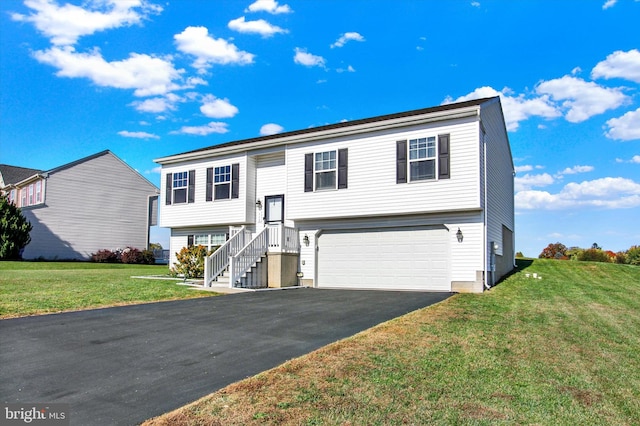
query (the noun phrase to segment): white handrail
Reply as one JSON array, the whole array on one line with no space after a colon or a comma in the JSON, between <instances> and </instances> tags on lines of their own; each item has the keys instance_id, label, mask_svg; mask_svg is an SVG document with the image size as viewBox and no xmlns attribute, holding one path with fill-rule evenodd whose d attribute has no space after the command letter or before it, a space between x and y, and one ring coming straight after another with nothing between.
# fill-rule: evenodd
<instances>
[{"instance_id":1,"label":"white handrail","mask_svg":"<svg viewBox=\"0 0 640 426\"><path fill-rule=\"evenodd\" d=\"M265 255L268 249L268 233L269 227L266 227L261 231L241 250L231 258L230 265L230 283L232 287L261 257Z\"/></svg>"},{"instance_id":2,"label":"white handrail","mask_svg":"<svg viewBox=\"0 0 640 426\"><path fill-rule=\"evenodd\" d=\"M205 278L204 287L210 287L212 282L226 269L230 262L230 258L240 251L250 239L251 233L243 226L222 245L213 253L205 258L205 271L204 276Z\"/></svg>"}]
</instances>

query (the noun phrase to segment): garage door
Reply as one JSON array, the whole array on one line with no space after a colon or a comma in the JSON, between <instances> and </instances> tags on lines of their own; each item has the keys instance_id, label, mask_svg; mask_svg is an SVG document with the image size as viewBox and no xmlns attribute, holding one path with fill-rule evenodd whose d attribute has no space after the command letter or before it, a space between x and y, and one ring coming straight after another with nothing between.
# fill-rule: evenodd
<instances>
[{"instance_id":1,"label":"garage door","mask_svg":"<svg viewBox=\"0 0 640 426\"><path fill-rule=\"evenodd\" d=\"M357 230L325 232L318 238L318 287L333 288L367 288L450 291L448 230L428 228L394 228L382 230Z\"/></svg>"}]
</instances>

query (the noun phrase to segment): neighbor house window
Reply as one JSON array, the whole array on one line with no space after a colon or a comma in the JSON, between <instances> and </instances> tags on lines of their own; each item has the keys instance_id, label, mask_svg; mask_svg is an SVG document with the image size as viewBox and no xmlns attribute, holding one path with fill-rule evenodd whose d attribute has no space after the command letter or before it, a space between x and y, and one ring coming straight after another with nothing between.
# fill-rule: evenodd
<instances>
[{"instance_id":1,"label":"neighbor house window","mask_svg":"<svg viewBox=\"0 0 640 426\"><path fill-rule=\"evenodd\" d=\"M416 181L442 179L450 179L450 151L449 134L442 134L444 135L432 136L407 140L397 141L396 148L396 183L404 183Z\"/></svg>"},{"instance_id":2,"label":"neighbor house window","mask_svg":"<svg viewBox=\"0 0 640 426\"><path fill-rule=\"evenodd\" d=\"M32 206L43 203L44 201L43 181L39 180L24 187L19 190L20 196L20 207L25 207ZM13 189L10 194L10 200L17 202L16 198L18 194L18 189Z\"/></svg>"},{"instance_id":3,"label":"neighbor house window","mask_svg":"<svg viewBox=\"0 0 640 426\"><path fill-rule=\"evenodd\" d=\"M35 201L36 203L40 203L43 201L42 194L42 181L37 181L35 185Z\"/></svg>"},{"instance_id":4,"label":"neighbor house window","mask_svg":"<svg viewBox=\"0 0 640 426\"><path fill-rule=\"evenodd\" d=\"M11 189L9 192L8 196L8 200L9 202L15 204L13 205L17 205L17 189Z\"/></svg>"},{"instance_id":5,"label":"neighbor house window","mask_svg":"<svg viewBox=\"0 0 640 426\"><path fill-rule=\"evenodd\" d=\"M305 154L304 165L304 192L310 192L331 189L346 189L348 186L348 149L342 149L313 153Z\"/></svg>"}]
</instances>

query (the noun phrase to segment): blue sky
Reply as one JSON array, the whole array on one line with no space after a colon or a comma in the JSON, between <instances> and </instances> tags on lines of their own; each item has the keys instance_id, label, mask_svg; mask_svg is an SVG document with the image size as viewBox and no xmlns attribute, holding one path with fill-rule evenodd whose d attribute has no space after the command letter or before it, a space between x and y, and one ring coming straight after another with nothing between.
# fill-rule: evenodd
<instances>
[{"instance_id":1,"label":"blue sky","mask_svg":"<svg viewBox=\"0 0 640 426\"><path fill-rule=\"evenodd\" d=\"M559 241L568 246L590 247L593 242L615 252L640 243L640 34L640 2L636 0L513 1L303 0L214 1L94 0L3 0L0 4L0 163L47 170L108 148L159 187L160 177L155 158L239 139L438 105L446 102L499 95L502 99L516 170L516 250L536 257L548 243ZM154 236L167 246L164 232Z\"/></svg>"}]
</instances>

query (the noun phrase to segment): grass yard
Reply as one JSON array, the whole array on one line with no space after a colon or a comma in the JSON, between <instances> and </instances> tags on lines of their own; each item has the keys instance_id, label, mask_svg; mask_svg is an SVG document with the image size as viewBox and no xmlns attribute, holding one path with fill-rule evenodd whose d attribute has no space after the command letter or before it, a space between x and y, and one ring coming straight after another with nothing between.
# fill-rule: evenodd
<instances>
[{"instance_id":1,"label":"grass yard","mask_svg":"<svg viewBox=\"0 0 640 426\"><path fill-rule=\"evenodd\" d=\"M119 305L168 300L182 299L215 295L215 293L192 290L184 286L176 285L176 281L136 279L130 277L135 276L162 275L167 273L167 266L110 264L63 262L0 262L0 318L4 318Z\"/></svg>"},{"instance_id":2,"label":"grass yard","mask_svg":"<svg viewBox=\"0 0 640 426\"><path fill-rule=\"evenodd\" d=\"M229 386L188 406L149 421L145 425L192 425L269 424L312 425L356 424L360 425L419 424L493 425L498 424L581 425L640 425L640 268L626 265L546 260L520 261L521 270L487 293L457 295L437 305L414 312L286 363L274 369ZM524 275L535 272L543 277L540 281Z\"/></svg>"}]
</instances>

